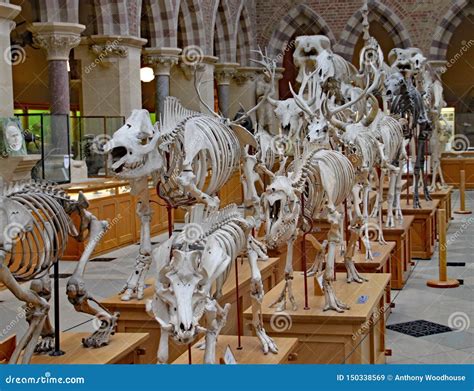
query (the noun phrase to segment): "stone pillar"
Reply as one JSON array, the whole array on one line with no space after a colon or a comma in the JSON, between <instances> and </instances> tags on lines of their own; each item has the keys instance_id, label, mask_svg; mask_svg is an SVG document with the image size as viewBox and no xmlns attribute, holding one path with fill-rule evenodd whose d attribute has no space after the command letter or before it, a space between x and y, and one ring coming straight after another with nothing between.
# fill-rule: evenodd
<instances>
[{"instance_id":1,"label":"stone pillar","mask_svg":"<svg viewBox=\"0 0 474 391\"><path fill-rule=\"evenodd\" d=\"M179 66L172 69L171 77L170 94L179 98L185 107L194 110L205 113L209 113L207 106L214 111L214 68L218 58L213 56L202 55L191 61L185 57L181 56ZM200 101L195 90L194 83L194 79L195 69L200 86L199 88L200 94L205 104Z\"/></svg>"},{"instance_id":2,"label":"stone pillar","mask_svg":"<svg viewBox=\"0 0 474 391\"><path fill-rule=\"evenodd\" d=\"M181 49L177 48L161 48L157 49L153 48L148 48L144 50L144 63L153 68L155 76L155 83L156 87L155 98L155 110L157 121L160 115L163 115L165 98L170 95L170 80L171 70L174 65L178 64Z\"/></svg>"},{"instance_id":3,"label":"stone pillar","mask_svg":"<svg viewBox=\"0 0 474 391\"><path fill-rule=\"evenodd\" d=\"M12 66L17 58L14 56L21 55L24 59L24 48L17 48L21 51L15 54L12 50L16 49L10 47L10 33L16 24L12 20L21 12L21 7L14 5L0 2L0 54L2 57L0 61L0 116L8 117L13 115L13 104L14 100L13 95Z\"/></svg>"},{"instance_id":4,"label":"stone pillar","mask_svg":"<svg viewBox=\"0 0 474 391\"><path fill-rule=\"evenodd\" d=\"M81 114L86 115L113 116L121 116L128 117L133 109L141 109L142 103L140 74L142 46L146 43L145 39L121 36L103 36L95 35L90 37L83 37L80 44L74 51L74 57L80 60L81 78Z\"/></svg>"},{"instance_id":5,"label":"stone pillar","mask_svg":"<svg viewBox=\"0 0 474 391\"><path fill-rule=\"evenodd\" d=\"M440 60L432 60L427 62L430 64L433 70L440 76L446 72L449 68L451 65L448 61Z\"/></svg>"},{"instance_id":6,"label":"stone pillar","mask_svg":"<svg viewBox=\"0 0 474 391\"><path fill-rule=\"evenodd\" d=\"M219 110L222 115L227 118L229 117L230 101L230 84L232 79L236 72L236 69L239 64L237 63L217 63L215 66L215 77L217 84L218 102Z\"/></svg>"},{"instance_id":7,"label":"stone pillar","mask_svg":"<svg viewBox=\"0 0 474 391\"><path fill-rule=\"evenodd\" d=\"M238 67L234 75L230 85L230 99L229 112L230 118L234 118L235 114L240 110L242 104L245 110L248 110L256 105L256 81L260 67ZM256 113L252 118L256 118Z\"/></svg>"},{"instance_id":8,"label":"stone pillar","mask_svg":"<svg viewBox=\"0 0 474 391\"><path fill-rule=\"evenodd\" d=\"M43 166L44 166L43 179L59 182L68 182L70 178L70 160L69 125L70 97L69 76L67 68L70 50L80 43L80 34L85 29L85 25L69 23L49 22L47 23L33 23L29 29L33 34L33 41L46 52L48 64L48 81L51 118L49 123L43 123L44 136L43 140L45 153Z\"/></svg>"}]
</instances>

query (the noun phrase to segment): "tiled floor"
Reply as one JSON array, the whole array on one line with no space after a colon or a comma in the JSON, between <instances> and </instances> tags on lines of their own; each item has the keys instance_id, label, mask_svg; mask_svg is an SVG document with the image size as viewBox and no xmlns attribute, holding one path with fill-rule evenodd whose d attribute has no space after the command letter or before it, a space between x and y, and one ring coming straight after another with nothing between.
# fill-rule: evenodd
<instances>
[{"instance_id":1,"label":"tiled floor","mask_svg":"<svg viewBox=\"0 0 474 391\"><path fill-rule=\"evenodd\" d=\"M455 215L448 232L448 260L455 262L466 262L466 267L448 267L448 277L463 279L465 284L455 289L433 289L426 286L427 279L438 277L438 261L437 254L429 261L424 260L416 261L416 266L407 284L402 291L392 291L392 298L396 305L388 320L388 324L393 324L416 320L426 320L455 328L465 325L462 330L416 338L387 329L386 346L392 350L392 356L387 358L387 363L474 363L474 297L473 293L474 279L474 215ZM117 257L113 262L92 262L87 267L86 280L89 291L99 300L119 291L133 268L134 260L138 250L137 244L103 255L109 257ZM23 317L23 311L18 310L20 303L7 291L1 291L0 296L0 340L15 332L19 337L26 330L27 324ZM93 332L91 317L76 313L63 293L60 297L61 329ZM75 262L60 262L60 273L72 273ZM474 190L467 193L467 206L474 211ZM458 208L459 199L457 191L453 197L453 209ZM60 292L65 292L66 278L60 281ZM165 237L157 237L153 241L159 241Z\"/></svg>"}]
</instances>

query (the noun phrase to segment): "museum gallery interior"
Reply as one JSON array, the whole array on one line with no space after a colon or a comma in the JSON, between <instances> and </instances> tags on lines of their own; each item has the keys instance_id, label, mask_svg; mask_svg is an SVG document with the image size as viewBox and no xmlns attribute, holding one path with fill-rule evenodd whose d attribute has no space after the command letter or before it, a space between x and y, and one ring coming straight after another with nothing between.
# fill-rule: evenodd
<instances>
[{"instance_id":1,"label":"museum gallery interior","mask_svg":"<svg viewBox=\"0 0 474 391\"><path fill-rule=\"evenodd\" d=\"M474 364L473 252L474 166L474 0L306 0L296 1L278 0L0 0L0 364Z\"/></svg>"}]
</instances>

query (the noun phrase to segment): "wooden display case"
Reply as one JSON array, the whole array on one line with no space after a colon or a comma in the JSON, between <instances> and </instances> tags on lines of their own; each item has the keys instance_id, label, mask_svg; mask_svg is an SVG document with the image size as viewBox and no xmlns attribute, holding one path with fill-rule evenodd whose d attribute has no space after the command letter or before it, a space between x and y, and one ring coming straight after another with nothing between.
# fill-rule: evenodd
<instances>
[{"instance_id":1,"label":"wooden display case","mask_svg":"<svg viewBox=\"0 0 474 391\"><path fill-rule=\"evenodd\" d=\"M85 183L62 185L71 197L76 198L82 191L90 203L89 211L101 220L109 220L109 228L95 249L93 256L108 252L127 245L138 243L140 236L140 222L136 214L137 198L130 194L130 187L127 181L109 180L92 180ZM163 203L157 196L154 187L150 184L149 191L153 213L151 224L151 236L167 231L168 225L166 208L156 203ZM87 243L80 243L70 237L66 251L62 259L67 260L78 260L82 253ZM73 216L77 225L78 221L77 216Z\"/></svg>"},{"instance_id":2,"label":"wooden display case","mask_svg":"<svg viewBox=\"0 0 474 391\"><path fill-rule=\"evenodd\" d=\"M443 172L444 178L447 184L452 185L457 188L459 188L460 182L460 171L464 170L466 174L466 189L474 189L474 151L466 151L458 153L448 152L443 154L441 161L441 165Z\"/></svg>"},{"instance_id":3,"label":"wooden display case","mask_svg":"<svg viewBox=\"0 0 474 391\"><path fill-rule=\"evenodd\" d=\"M295 353L298 342L298 338L275 338L274 340L278 348L278 354L269 353L265 355L262 350L261 344L257 337L242 336L240 350L238 347L238 336L220 335L217 342L216 351L216 364L223 356L228 345L230 347L237 364L286 364L292 362L298 363L297 356ZM204 350L197 348L195 343L191 349L191 364L203 364ZM174 364L189 364L188 352L185 352L172 363Z\"/></svg>"},{"instance_id":4,"label":"wooden display case","mask_svg":"<svg viewBox=\"0 0 474 391\"><path fill-rule=\"evenodd\" d=\"M48 354L34 355L30 364L54 365L65 364L143 364L142 358L150 336L146 333L117 333L112 336L109 344L100 348L86 348L82 346L82 339L88 336L90 333L79 333L65 332L61 334L61 349L66 353L61 356L51 356Z\"/></svg>"},{"instance_id":5,"label":"wooden display case","mask_svg":"<svg viewBox=\"0 0 474 391\"><path fill-rule=\"evenodd\" d=\"M160 334L160 329L158 323L147 314L145 310L146 301L152 298L154 292L153 279L148 279L144 299L140 300L132 300L127 302L120 300L120 295L115 295L100 302L112 312L118 311L120 315L117 325L117 332L146 332L150 334L150 338L147 344L146 354L143 358L144 363L156 363L156 355L159 343ZM228 315L226 326L222 329L222 334L237 334L237 302L235 272L233 270L227 280L223 288L223 296L219 301L222 305L226 303L231 303L231 308ZM246 308L251 305L250 293L251 287L251 278L250 267L245 259L242 265L239 258L239 306L241 313ZM276 284L278 258L271 258L265 262L259 262L263 283L264 291L267 292L273 288ZM170 345L169 356L171 362L181 355L188 347L175 344L170 339ZM241 325L243 328L243 319L241 315Z\"/></svg>"},{"instance_id":6,"label":"wooden display case","mask_svg":"<svg viewBox=\"0 0 474 391\"><path fill-rule=\"evenodd\" d=\"M309 310L304 310L303 278L301 274L295 273L293 281L293 288L296 300L299 306L297 311L288 310L279 313L268 306L275 301L282 291L284 285L283 281L274 288L265 296L262 307L263 319L267 333L273 337L297 337L299 342L296 352L298 356L297 364L385 364L385 312L388 306L385 300L386 296L386 291L390 289L390 275L384 273L366 274L370 281L360 284L346 284L344 273L338 273L334 286L335 291L339 299L352 307L341 314L334 311L323 311L324 301L324 296L316 296L309 293ZM309 278L308 283L308 292L314 292L314 278ZM251 320L251 309L247 309L244 314L247 325ZM361 296L367 297L365 303L357 304ZM250 328L245 328L246 333L250 333Z\"/></svg>"},{"instance_id":7,"label":"wooden display case","mask_svg":"<svg viewBox=\"0 0 474 391\"><path fill-rule=\"evenodd\" d=\"M434 246L436 239L436 210L440 202L441 201L435 199L431 201L420 200L421 208L419 209L413 207L413 200L408 205L406 199L402 199L401 202L402 212L404 216L410 215L414 216L411 245L412 253L412 258L430 259L434 251ZM384 214L386 210L386 204L384 204Z\"/></svg>"},{"instance_id":8,"label":"wooden display case","mask_svg":"<svg viewBox=\"0 0 474 391\"><path fill-rule=\"evenodd\" d=\"M397 224L394 228L382 226L384 238L387 242L391 242L395 243L395 246L393 254L391 258L391 289L402 289L411 271L412 247L412 225L415 219L415 215L405 215L402 222Z\"/></svg>"}]
</instances>

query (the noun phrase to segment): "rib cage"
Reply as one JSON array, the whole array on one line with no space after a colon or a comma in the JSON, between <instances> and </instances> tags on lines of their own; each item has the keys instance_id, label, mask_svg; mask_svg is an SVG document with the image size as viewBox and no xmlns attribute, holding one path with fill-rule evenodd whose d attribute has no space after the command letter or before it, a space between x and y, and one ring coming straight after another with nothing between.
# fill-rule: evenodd
<instances>
[{"instance_id":1,"label":"rib cage","mask_svg":"<svg viewBox=\"0 0 474 391\"><path fill-rule=\"evenodd\" d=\"M196 177L196 185L198 189L211 196L215 195L230 178L240 161L240 151L239 142L234 132L226 125L218 119L210 116L183 108L181 104L176 98L168 97L165 102L164 118L160 123L163 132L159 144L162 149L169 148L165 165L165 170L160 179L161 185L160 190L161 194L170 204L175 205L185 202L193 202L187 195L183 193L177 179L181 175L183 161L190 158L185 153L195 138L200 138L210 143L211 148L202 150L192 158L192 169ZM186 138L186 126L194 126L193 140Z\"/></svg>"},{"instance_id":2,"label":"rib cage","mask_svg":"<svg viewBox=\"0 0 474 391\"><path fill-rule=\"evenodd\" d=\"M27 281L41 277L48 272L52 265L60 259L66 248L68 236L72 223L64 205L74 203L64 191L49 184L32 182L13 185L5 191L3 195L25 206L29 211L33 220L33 230L24 234L18 240L5 260L7 266L17 281ZM20 227L9 227L13 229Z\"/></svg>"},{"instance_id":3,"label":"rib cage","mask_svg":"<svg viewBox=\"0 0 474 391\"><path fill-rule=\"evenodd\" d=\"M320 163L326 164L338 184L334 187L337 191L333 196L332 203L337 206L342 203L349 195L355 179L355 172L352 164L344 155L336 151L323 149L310 151L288 168L288 172L294 171L291 178L294 187L304 194L305 202L305 215L309 217L314 216L322 211L327 195L322 183L321 176L321 168Z\"/></svg>"},{"instance_id":4,"label":"rib cage","mask_svg":"<svg viewBox=\"0 0 474 391\"><path fill-rule=\"evenodd\" d=\"M379 112L374 122L373 130L376 137L383 143L385 156L388 162L392 163L398 160L399 154L403 145L403 130L397 120L390 116L383 113Z\"/></svg>"}]
</instances>

